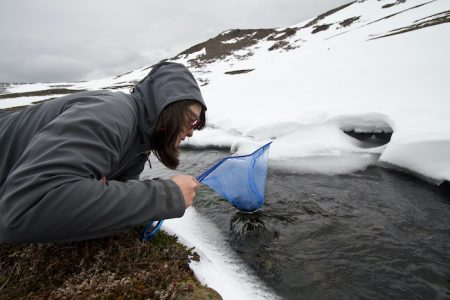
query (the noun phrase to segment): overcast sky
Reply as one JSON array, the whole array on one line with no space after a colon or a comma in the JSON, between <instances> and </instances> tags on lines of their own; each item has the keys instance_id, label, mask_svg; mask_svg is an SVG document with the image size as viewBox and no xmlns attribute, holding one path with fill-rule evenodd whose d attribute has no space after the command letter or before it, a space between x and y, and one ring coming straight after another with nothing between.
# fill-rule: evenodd
<instances>
[{"instance_id":1,"label":"overcast sky","mask_svg":"<svg viewBox=\"0 0 450 300\"><path fill-rule=\"evenodd\" d=\"M162 59L171 57L196 44L211 38L228 29L287 27L346 3L351 0L228 0L224 1L202 0L134 0L130 1L118 0L0 0L0 82L74 81L95 79L119 74L156 63Z\"/></svg>"}]
</instances>

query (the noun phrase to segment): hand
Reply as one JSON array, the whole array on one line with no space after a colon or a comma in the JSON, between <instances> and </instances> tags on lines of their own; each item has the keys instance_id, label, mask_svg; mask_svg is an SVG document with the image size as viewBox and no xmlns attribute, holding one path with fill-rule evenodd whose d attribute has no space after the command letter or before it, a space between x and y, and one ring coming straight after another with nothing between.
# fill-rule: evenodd
<instances>
[{"instance_id":1,"label":"hand","mask_svg":"<svg viewBox=\"0 0 450 300\"><path fill-rule=\"evenodd\" d=\"M178 185L182 192L184 199L185 203L185 207L187 208L192 205L194 197L195 197L197 188L199 187L200 183L193 177L189 175L180 174L172 177L170 179L176 183Z\"/></svg>"}]
</instances>

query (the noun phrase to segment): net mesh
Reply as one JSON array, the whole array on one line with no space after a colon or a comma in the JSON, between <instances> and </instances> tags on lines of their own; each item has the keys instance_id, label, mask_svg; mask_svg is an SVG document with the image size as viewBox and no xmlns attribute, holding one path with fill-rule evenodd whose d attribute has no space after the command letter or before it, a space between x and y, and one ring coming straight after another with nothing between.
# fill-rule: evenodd
<instances>
[{"instance_id":1,"label":"net mesh","mask_svg":"<svg viewBox=\"0 0 450 300\"><path fill-rule=\"evenodd\" d=\"M201 182L207 185L217 193L241 211L255 211L263 205L268 163L268 155L270 143L268 143L251 154L243 156L228 157L221 160L197 178Z\"/></svg>"}]
</instances>

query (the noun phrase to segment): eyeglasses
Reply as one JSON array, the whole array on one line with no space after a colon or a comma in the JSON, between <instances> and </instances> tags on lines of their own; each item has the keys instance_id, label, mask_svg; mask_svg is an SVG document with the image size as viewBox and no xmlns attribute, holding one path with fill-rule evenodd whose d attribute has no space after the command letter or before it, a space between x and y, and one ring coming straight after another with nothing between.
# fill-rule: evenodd
<instances>
[{"instance_id":1,"label":"eyeglasses","mask_svg":"<svg viewBox=\"0 0 450 300\"><path fill-rule=\"evenodd\" d=\"M195 114L195 119L190 125L190 129L193 130L197 129L201 124L201 122L200 118L196 115Z\"/></svg>"}]
</instances>

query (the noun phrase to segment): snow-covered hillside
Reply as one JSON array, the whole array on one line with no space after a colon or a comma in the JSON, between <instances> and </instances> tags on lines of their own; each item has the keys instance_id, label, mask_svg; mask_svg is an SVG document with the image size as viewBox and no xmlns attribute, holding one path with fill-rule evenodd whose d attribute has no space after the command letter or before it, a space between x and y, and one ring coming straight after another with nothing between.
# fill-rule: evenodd
<instances>
[{"instance_id":1,"label":"snow-covered hillside","mask_svg":"<svg viewBox=\"0 0 450 300\"><path fill-rule=\"evenodd\" d=\"M450 0L368 0L353 2L288 28L236 30L229 30L203 43L194 46L170 60L186 64L191 69L201 86L208 108L208 127L186 142L195 147L221 146L240 154L248 153L271 140L270 167L298 173L306 172L343 173L362 169L374 163L405 169L437 184L450 180L450 97ZM275 298L254 276L249 274L233 254L211 222L190 208L183 218L167 220L164 229L177 234L182 242L195 247L202 257L199 264L193 263L192 267L201 281L216 289L226 299L248 299ZM23 106L83 90L106 89L126 92L150 71L151 67L144 67L119 76L86 82L33 83L29 84L0 84L0 110Z\"/></svg>"},{"instance_id":2,"label":"snow-covered hillside","mask_svg":"<svg viewBox=\"0 0 450 300\"><path fill-rule=\"evenodd\" d=\"M392 0L388 1L369 0L353 2L288 28L239 30L229 30L203 43L190 48L171 60L186 64L191 69L201 85L208 107L208 127L187 142L193 146L224 146L240 153L247 153L270 140L274 141L270 153L270 166L296 172L311 172L340 173L355 171L377 163L406 169L436 183L450 179L450 55L450 2L446 0ZM93 89L108 89L126 91L149 72L150 66L118 76L88 82L62 83L10 84L0 98L0 108L25 105L80 90ZM379 137L386 138L393 134L384 146Z\"/></svg>"}]
</instances>

